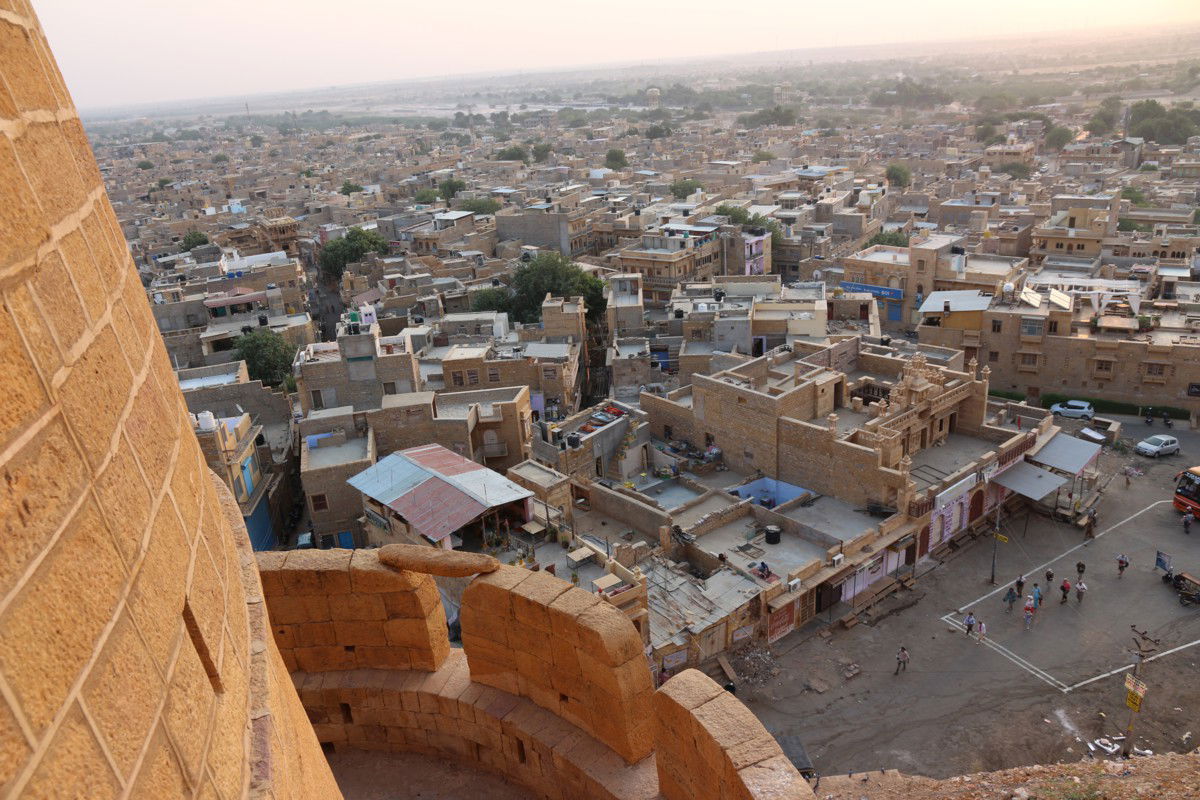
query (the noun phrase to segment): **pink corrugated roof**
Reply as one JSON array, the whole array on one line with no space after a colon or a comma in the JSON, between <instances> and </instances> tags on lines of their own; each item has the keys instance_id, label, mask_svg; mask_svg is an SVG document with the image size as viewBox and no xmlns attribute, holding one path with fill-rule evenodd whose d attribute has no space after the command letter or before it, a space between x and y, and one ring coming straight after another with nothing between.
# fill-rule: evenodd
<instances>
[{"instance_id":1,"label":"pink corrugated roof","mask_svg":"<svg viewBox=\"0 0 1200 800\"><path fill-rule=\"evenodd\" d=\"M439 541L483 513L487 508L456 487L436 475L431 477L390 503L389 507L399 513L421 534L434 541Z\"/></svg>"},{"instance_id":2,"label":"pink corrugated roof","mask_svg":"<svg viewBox=\"0 0 1200 800\"><path fill-rule=\"evenodd\" d=\"M440 445L436 444L406 449L400 453L415 463L447 476L456 475L479 470L486 469L483 465L468 459Z\"/></svg>"}]
</instances>

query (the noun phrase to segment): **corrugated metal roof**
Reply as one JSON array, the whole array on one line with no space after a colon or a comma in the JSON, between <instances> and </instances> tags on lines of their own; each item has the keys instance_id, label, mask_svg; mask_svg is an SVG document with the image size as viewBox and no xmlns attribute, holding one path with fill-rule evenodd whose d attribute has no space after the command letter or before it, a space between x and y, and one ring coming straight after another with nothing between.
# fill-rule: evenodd
<instances>
[{"instance_id":1,"label":"corrugated metal roof","mask_svg":"<svg viewBox=\"0 0 1200 800\"><path fill-rule=\"evenodd\" d=\"M1094 459L1101 449L1100 445L1070 436L1059 432L1035 454L1027 455L1027 460L1071 474L1078 474Z\"/></svg>"},{"instance_id":2,"label":"corrugated metal roof","mask_svg":"<svg viewBox=\"0 0 1200 800\"><path fill-rule=\"evenodd\" d=\"M1034 501L1040 500L1066 483L1066 479L1023 461L1015 464L990 480Z\"/></svg>"},{"instance_id":3,"label":"corrugated metal roof","mask_svg":"<svg viewBox=\"0 0 1200 800\"><path fill-rule=\"evenodd\" d=\"M530 497L532 493L496 472L436 444L418 447L390 454L374 465L349 479L348 483L369 497L388 506L400 514L422 535L437 542L491 508Z\"/></svg>"}]
</instances>

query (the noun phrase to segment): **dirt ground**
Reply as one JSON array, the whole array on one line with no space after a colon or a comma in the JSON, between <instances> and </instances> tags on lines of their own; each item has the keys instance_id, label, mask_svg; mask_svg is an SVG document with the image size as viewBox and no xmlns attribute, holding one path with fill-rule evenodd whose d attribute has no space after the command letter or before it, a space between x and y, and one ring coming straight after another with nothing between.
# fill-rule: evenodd
<instances>
[{"instance_id":1,"label":"dirt ground","mask_svg":"<svg viewBox=\"0 0 1200 800\"><path fill-rule=\"evenodd\" d=\"M1088 757L1087 740L1121 733L1128 719L1122 669L1133 661L1131 624L1158 640L1159 657L1142 667L1149 692L1136 720L1135 744L1158 753L1191 751L1200 736L1200 607L1183 608L1153 568L1156 549L1171 552L1177 568L1200 573L1200 527L1186 538L1169 502L1175 473L1200 461L1200 434L1176 429L1184 454L1157 461L1107 450L1103 456L1102 469L1119 476L1108 484L1099 507L1099 537L1088 545L1074 528L1039 517L1005 523L1010 542L996 545L998 593L990 595L992 538L977 539L919 578L914 590L894 595L878 607L868 623L824 637L793 633L771 647L778 673L761 686L743 685L737 694L775 735L800 735L818 771L826 775L894 769L923 776L943 777ZM1030 631L1024 631L1019 608L1006 615L1001 594L1020 572L1032 583L1048 566L1073 581L1078 560L1086 561L1089 589L1084 602L1059 603L1055 592ZM989 627L987 645L967 638L958 621L968 605ZM895 653L902 644L913 656L907 672L894 676ZM1122 579L1116 578L1115 557L1124 551L1134 562ZM1126 486L1121 470L1129 463L1146 472ZM1130 429L1132 442L1149 433L1143 429Z\"/></svg>"}]
</instances>

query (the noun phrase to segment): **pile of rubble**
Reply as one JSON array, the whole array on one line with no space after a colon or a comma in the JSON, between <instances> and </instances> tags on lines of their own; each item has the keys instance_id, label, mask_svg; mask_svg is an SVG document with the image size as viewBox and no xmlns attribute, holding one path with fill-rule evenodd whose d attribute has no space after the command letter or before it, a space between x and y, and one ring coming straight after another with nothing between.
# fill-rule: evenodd
<instances>
[{"instance_id":1,"label":"pile of rubble","mask_svg":"<svg viewBox=\"0 0 1200 800\"><path fill-rule=\"evenodd\" d=\"M989 773L980 773L941 780L905 775L894 770L838 776L823 776L815 790L817 800L908 800L919 797L923 800L1059 800L1063 798L1087 798L1091 800L1192 800L1200 796L1200 751L1186 754L1169 754L1123 760L1084 761L1076 763L1036 765Z\"/></svg>"},{"instance_id":2,"label":"pile of rubble","mask_svg":"<svg viewBox=\"0 0 1200 800\"><path fill-rule=\"evenodd\" d=\"M779 674L780 670L770 650L766 645L759 642L752 642L728 654L731 664L738 676L740 682L750 686L763 686L771 679Z\"/></svg>"}]
</instances>

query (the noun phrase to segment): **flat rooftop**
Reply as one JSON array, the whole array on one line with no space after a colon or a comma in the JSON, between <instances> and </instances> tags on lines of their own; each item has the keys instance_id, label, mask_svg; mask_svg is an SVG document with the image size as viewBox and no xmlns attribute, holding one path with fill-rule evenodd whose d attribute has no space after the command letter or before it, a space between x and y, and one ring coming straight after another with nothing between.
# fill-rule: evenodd
<instances>
[{"instance_id":1,"label":"flat rooftop","mask_svg":"<svg viewBox=\"0 0 1200 800\"><path fill-rule=\"evenodd\" d=\"M510 471L524 479L537 485L548 488L568 479L566 476L533 461L525 461L510 468Z\"/></svg>"},{"instance_id":2,"label":"flat rooftop","mask_svg":"<svg viewBox=\"0 0 1200 800\"><path fill-rule=\"evenodd\" d=\"M915 481L918 492L942 481L976 460L985 453L999 449L999 443L951 432L942 445L928 447L914 454L910 454L912 461L911 478Z\"/></svg>"},{"instance_id":3,"label":"flat rooftop","mask_svg":"<svg viewBox=\"0 0 1200 800\"><path fill-rule=\"evenodd\" d=\"M843 542L851 541L879 522L853 505L834 497L821 496L809 506L794 508L779 513L808 527Z\"/></svg>"},{"instance_id":4,"label":"flat rooftop","mask_svg":"<svg viewBox=\"0 0 1200 800\"><path fill-rule=\"evenodd\" d=\"M308 457L308 469L318 469L366 460L368 456L368 440L364 438L350 439L342 444L313 447L307 447Z\"/></svg>"},{"instance_id":5,"label":"flat rooftop","mask_svg":"<svg viewBox=\"0 0 1200 800\"><path fill-rule=\"evenodd\" d=\"M678 572L670 568L664 560L646 560L640 565L648 579L648 601L650 609L651 647L658 648L671 643L686 644L693 634L698 634L719 622L759 594L759 588L753 580L730 569L719 570L704 580L697 579L685 571Z\"/></svg>"},{"instance_id":6,"label":"flat rooftop","mask_svg":"<svg viewBox=\"0 0 1200 800\"><path fill-rule=\"evenodd\" d=\"M786 580L786 576L817 561L822 563L826 556L826 548L793 534L783 533L779 545L769 545L765 543L765 537L758 533L758 524L752 514L734 520L698 538L695 545L714 556L724 553L730 565L746 570L764 560L773 573L780 576L780 580Z\"/></svg>"}]
</instances>

